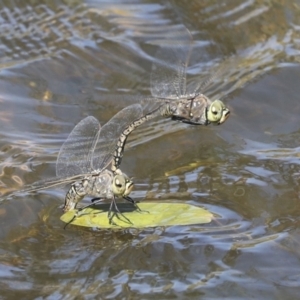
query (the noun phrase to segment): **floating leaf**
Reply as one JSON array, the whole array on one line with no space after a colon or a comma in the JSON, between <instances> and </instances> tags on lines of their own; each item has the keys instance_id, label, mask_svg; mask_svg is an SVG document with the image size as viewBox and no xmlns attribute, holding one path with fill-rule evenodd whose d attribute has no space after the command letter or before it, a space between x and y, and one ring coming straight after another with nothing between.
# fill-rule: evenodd
<instances>
[{"instance_id":1,"label":"floating leaf","mask_svg":"<svg viewBox=\"0 0 300 300\"><path fill-rule=\"evenodd\" d=\"M77 210L73 210L65 213L61 218L61 221L75 225L88 227L109 228L127 227L140 228L161 226L184 225L210 223L213 217L212 213L202 208L192 205L184 203L160 202L144 202L138 204L139 209L135 208L131 203L121 203L117 205L121 213L116 214L115 212L112 220L116 224L109 224L108 216L109 204L103 204L87 208L79 212L78 216L74 218L74 215Z\"/></svg>"}]
</instances>

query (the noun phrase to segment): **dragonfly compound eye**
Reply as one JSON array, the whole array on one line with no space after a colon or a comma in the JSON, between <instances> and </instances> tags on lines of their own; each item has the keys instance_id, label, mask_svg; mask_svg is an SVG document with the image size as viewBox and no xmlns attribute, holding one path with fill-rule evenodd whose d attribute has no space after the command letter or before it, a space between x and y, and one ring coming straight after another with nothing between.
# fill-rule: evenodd
<instances>
[{"instance_id":1,"label":"dragonfly compound eye","mask_svg":"<svg viewBox=\"0 0 300 300\"><path fill-rule=\"evenodd\" d=\"M208 109L207 116L208 121L215 124L221 124L228 118L229 114L229 110L222 101L218 100L214 100Z\"/></svg>"},{"instance_id":2,"label":"dragonfly compound eye","mask_svg":"<svg viewBox=\"0 0 300 300\"><path fill-rule=\"evenodd\" d=\"M217 109L213 106L212 109L212 113L215 115L219 114L218 113Z\"/></svg>"},{"instance_id":3,"label":"dragonfly compound eye","mask_svg":"<svg viewBox=\"0 0 300 300\"><path fill-rule=\"evenodd\" d=\"M126 187L125 185L125 181L126 181L123 175L116 175L113 180L113 184L112 186L113 192L117 195L122 195L124 192Z\"/></svg>"},{"instance_id":4,"label":"dragonfly compound eye","mask_svg":"<svg viewBox=\"0 0 300 300\"><path fill-rule=\"evenodd\" d=\"M116 179L115 183L117 187L120 187L118 188L122 187L122 185L118 179Z\"/></svg>"}]
</instances>

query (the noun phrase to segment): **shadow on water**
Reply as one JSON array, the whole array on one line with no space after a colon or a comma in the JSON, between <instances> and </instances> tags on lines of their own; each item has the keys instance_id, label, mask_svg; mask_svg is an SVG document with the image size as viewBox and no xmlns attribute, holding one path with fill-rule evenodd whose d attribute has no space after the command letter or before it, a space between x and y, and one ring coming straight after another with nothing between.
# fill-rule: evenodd
<instances>
[{"instance_id":1,"label":"shadow on water","mask_svg":"<svg viewBox=\"0 0 300 300\"><path fill-rule=\"evenodd\" d=\"M203 225L160 227L145 230L129 229L116 231L87 229L69 225L65 231L59 217L66 189L51 189L35 193L15 196L0 205L0 286L2 299L86 299L91 298L120 299L212 298L298 299L300 283L299 246L300 231L299 186L300 175L299 152L299 49L299 6L293 1L199 1L154 1L132 0L125 2L80 1L6 2L0 4L0 58L0 137L0 193L4 195L36 181L54 176L56 159L60 146L76 123L89 114L94 115L103 124L124 106L135 101L135 96L150 96L149 75L157 46L167 30L174 30L176 24L183 23L193 34L195 42L189 73L193 81L197 74L204 74L227 57L233 58L230 68L215 80L208 94L215 99L221 97L231 109L231 116L224 125L217 127L194 127L165 120L156 120L138 129L130 138L121 168L137 183L131 195L136 200L174 199L205 207L216 216L213 222Z\"/></svg>"}]
</instances>

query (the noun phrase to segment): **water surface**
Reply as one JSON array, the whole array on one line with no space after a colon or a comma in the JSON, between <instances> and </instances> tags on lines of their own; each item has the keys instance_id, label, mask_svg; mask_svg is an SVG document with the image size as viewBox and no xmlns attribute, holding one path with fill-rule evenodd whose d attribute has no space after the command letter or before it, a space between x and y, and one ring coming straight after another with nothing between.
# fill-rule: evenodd
<instances>
[{"instance_id":1,"label":"water surface","mask_svg":"<svg viewBox=\"0 0 300 300\"><path fill-rule=\"evenodd\" d=\"M0 3L0 123L0 191L3 196L38 180L55 176L55 163L59 148L76 123L91 113L103 124L122 108L133 102L137 95L150 96L149 77L156 50L155 41L160 40L179 23L187 26L195 40L195 50L191 59L190 75L200 74L231 56L233 62L207 93L213 98L221 97L231 109L231 116L223 126L195 127L158 119L142 127L131 137L122 164L122 170L135 178L136 185L132 197L141 200L178 200L207 208L217 216L211 224L139 230L94 230L69 226L65 231L59 218L66 189L53 188L33 194L17 195L0 204L0 289L2 299L142 299L173 299L247 298L266 299L298 299L300 285L299 240L300 227L299 190L300 171L299 156L300 124L299 85L300 7L293 1L171 1L24 1L20 3L5 1Z\"/></svg>"}]
</instances>

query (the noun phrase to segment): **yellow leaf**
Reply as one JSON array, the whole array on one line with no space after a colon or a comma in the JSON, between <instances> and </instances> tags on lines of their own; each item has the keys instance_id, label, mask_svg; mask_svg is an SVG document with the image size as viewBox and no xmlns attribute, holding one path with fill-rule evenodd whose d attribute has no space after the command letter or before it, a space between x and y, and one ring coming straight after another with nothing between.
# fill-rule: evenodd
<instances>
[{"instance_id":1,"label":"yellow leaf","mask_svg":"<svg viewBox=\"0 0 300 300\"><path fill-rule=\"evenodd\" d=\"M112 212L114 215L112 219L114 224L109 224L108 213L110 204L102 204L92 207L87 208L79 212L77 217L73 218L77 210L73 210L65 213L61 218L62 221L68 223L79 226L103 228L129 228L141 228L161 226L187 225L196 224L202 224L212 222L213 214L202 208L192 205L184 203L160 202L156 202L144 202L138 204L139 209L136 209L131 203L118 203L117 206L121 213L116 213Z\"/></svg>"}]
</instances>

